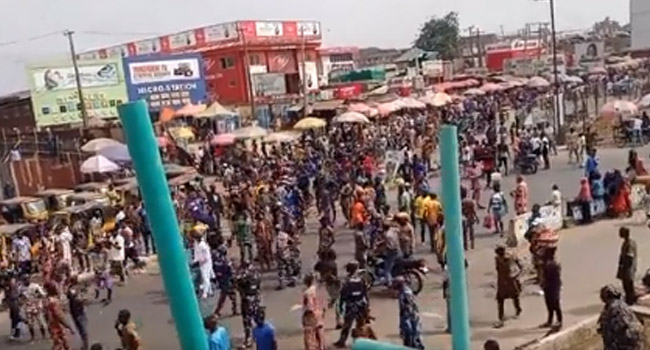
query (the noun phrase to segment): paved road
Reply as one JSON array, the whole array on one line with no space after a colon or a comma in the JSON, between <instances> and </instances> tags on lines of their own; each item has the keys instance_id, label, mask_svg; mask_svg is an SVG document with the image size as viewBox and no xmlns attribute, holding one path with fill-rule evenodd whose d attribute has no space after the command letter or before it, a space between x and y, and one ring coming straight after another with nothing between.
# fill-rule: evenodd
<instances>
[{"instance_id":1,"label":"paved road","mask_svg":"<svg viewBox=\"0 0 650 350\"><path fill-rule=\"evenodd\" d=\"M598 289L605 283L614 282L619 242L616 232L621 221L604 221L588 226L561 231L560 253L564 281L563 304L567 326L599 310ZM484 340L491 337L499 339L507 349L542 336L544 332L535 328L546 319L543 299L535 294L535 287L526 287L522 301L524 311L520 319L509 321L504 329L496 330L491 327L496 318L493 251L498 238L480 230L476 250L468 254L469 291L473 348L478 349ZM107 307L94 305L89 308L92 340L103 342L107 349L116 348L119 343L112 326L118 310L124 308L131 309L147 349L177 349L175 335L166 298L156 266L152 266L148 272L130 280L128 286L117 289L115 301ZM278 331L281 349L297 350L303 347L298 313L290 311L291 306L300 302L300 288L275 291L276 279L274 274L267 274L263 283L263 299L271 319ZM451 349L450 337L442 332L446 326L444 301L442 297L440 271L435 270L426 278L425 289L419 297L420 310L427 315L423 319L425 342L428 348ZM553 160L553 169L528 177L533 202L545 202L550 198L550 186L557 182L566 197L576 196L581 169L566 164L566 154L561 154ZM378 317L374 327L382 339L393 342L399 342L397 302L379 290L372 295L372 313ZM626 150L609 149L599 152L603 170L625 166ZM337 249L340 265L353 258L353 241L350 232L342 231L337 235ZM641 258L650 248L650 237L645 226L632 227L632 234L638 242ZM303 243L304 266L312 266L315 261L316 237L312 234L306 236ZM36 350L49 349L49 342L37 342L36 344L14 343L6 348ZM241 317L223 319L235 338L241 337ZM333 329L333 315L329 314L326 322L328 343L335 341L339 333ZM6 314L0 316L0 329L8 331L8 320ZM426 257L435 266L425 246L420 246L419 255ZM505 178L505 190L510 190L514 184L514 177ZM316 222L309 221L309 231L316 232ZM506 304L506 313L511 315L515 312ZM209 312L212 308L212 302L202 307ZM640 270L644 270L644 262L640 261ZM440 185L433 179L434 188Z\"/></svg>"}]
</instances>

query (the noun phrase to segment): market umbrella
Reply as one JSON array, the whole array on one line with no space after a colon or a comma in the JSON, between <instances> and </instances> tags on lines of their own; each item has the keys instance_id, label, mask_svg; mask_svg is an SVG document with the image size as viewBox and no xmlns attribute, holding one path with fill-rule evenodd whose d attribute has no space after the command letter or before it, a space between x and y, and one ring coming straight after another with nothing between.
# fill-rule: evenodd
<instances>
[{"instance_id":1,"label":"market umbrella","mask_svg":"<svg viewBox=\"0 0 650 350\"><path fill-rule=\"evenodd\" d=\"M358 102L354 103L352 103L348 106L347 110L349 111L362 113L365 114L369 112L371 108L371 107L364 103Z\"/></svg>"},{"instance_id":2,"label":"market umbrella","mask_svg":"<svg viewBox=\"0 0 650 350\"><path fill-rule=\"evenodd\" d=\"M258 126L249 126L251 127L246 127L235 130L233 133L237 139L253 139L260 138L264 137L268 135L268 131L265 129Z\"/></svg>"},{"instance_id":3,"label":"market umbrella","mask_svg":"<svg viewBox=\"0 0 650 350\"><path fill-rule=\"evenodd\" d=\"M123 144L113 139L105 138L98 138L90 141L85 144L81 147L81 151L89 153L95 153L104 148L110 146L119 145Z\"/></svg>"},{"instance_id":4,"label":"market umbrella","mask_svg":"<svg viewBox=\"0 0 650 350\"><path fill-rule=\"evenodd\" d=\"M478 88L472 88L467 90L462 94L469 96L480 95L485 95L485 91L482 90Z\"/></svg>"},{"instance_id":5,"label":"market umbrella","mask_svg":"<svg viewBox=\"0 0 650 350\"><path fill-rule=\"evenodd\" d=\"M584 83L583 79L577 76L568 76L568 75L563 78L564 82L570 84L582 84Z\"/></svg>"},{"instance_id":6,"label":"market umbrella","mask_svg":"<svg viewBox=\"0 0 650 350\"><path fill-rule=\"evenodd\" d=\"M368 118L362 114L357 112L347 112L333 118L335 119L332 120L337 123L350 123L369 124L370 122Z\"/></svg>"},{"instance_id":7,"label":"market umbrella","mask_svg":"<svg viewBox=\"0 0 650 350\"><path fill-rule=\"evenodd\" d=\"M318 129L322 128L326 126L326 122L322 119L317 118L313 117L307 117L303 119L302 119L296 123L293 127L294 129L299 130L303 130Z\"/></svg>"},{"instance_id":8,"label":"market umbrella","mask_svg":"<svg viewBox=\"0 0 650 350\"><path fill-rule=\"evenodd\" d=\"M450 95L447 94L442 92L437 93L432 96L431 100L431 104L435 107L440 107L444 106L453 102L453 100Z\"/></svg>"},{"instance_id":9,"label":"market umbrella","mask_svg":"<svg viewBox=\"0 0 650 350\"><path fill-rule=\"evenodd\" d=\"M385 102L387 103L382 103L377 105L376 108L378 112L378 114L382 116L386 116L398 110L399 106L392 102Z\"/></svg>"},{"instance_id":10,"label":"market umbrella","mask_svg":"<svg viewBox=\"0 0 650 350\"><path fill-rule=\"evenodd\" d=\"M490 92L501 91L502 89L502 88L499 84L491 83L487 83L480 87L480 89L485 92Z\"/></svg>"},{"instance_id":11,"label":"market umbrella","mask_svg":"<svg viewBox=\"0 0 650 350\"><path fill-rule=\"evenodd\" d=\"M616 101L609 102L604 105L601 110L601 115L608 117L617 116L626 117L630 117L634 116L638 114L638 109L637 105L630 101L620 100L614 100Z\"/></svg>"},{"instance_id":12,"label":"market umbrella","mask_svg":"<svg viewBox=\"0 0 650 350\"><path fill-rule=\"evenodd\" d=\"M216 135L211 139L210 143L213 145L223 146L230 145L234 144L236 140L236 136L234 134L230 133L223 133L225 134L220 134Z\"/></svg>"},{"instance_id":13,"label":"market umbrella","mask_svg":"<svg viewBox=\"0 0 650 350\"><path fill-rule=\"evenodd\" d=\"M527 86L533 88L542 88L549 87L551 83L547 80L541 77L535 76L537 77L533 77L528 81Z\"/></svg>"},{"instance_id":14,"label":"market umbrella","mask_svg":"<svg viewBox=\"0 0 650 350\"><path fill-rule=\"evenodd\" d=\"M102 173L113 172L119 170L120 168L118 165L109 159L101 155L97 155L89 158L82 163L80 169L82 173Z\"/></svg>"},{"instance_id":15,"label":"market umbrella","mask_svg":"<svg viewBox=\"0 0 650 350\"><path fill-rule=\"evenodd\" d=\"M213 102L208 108L201 112L194 115L197 118L203 118L224 117L230 117L235 116L238 114L235 112L227 109L218 102Z\"/></svg>"},{"instance_id":16,"label":"market umbrella","mask_svg":"<svg viewBox=\"0 0 650 350\"><path fill-rule=\"evenodd\" d=\"M283 143L292 142L296 140L301 136L300 132L292 131L281 131L277 132L270 134L264 138L263 142L268 143Z\"/></svg>"},{"instance_id":17,"label":"market umbrella","mask_svg":"<svg viewBox=\"0 0 650 350\"><path fill-rule=\"evenodd\" d=\"M650 94L648 94L643 97L637 102L637 106L641 109L643 109L650 108Z\"/></svg>"},{"instance_id":18,"label":"market umbrella","mask_svg":"<svg viewBox=\"0 0 650 350\"><path fill-rule=\"evenodd\" d=\"M591 75L607 74L607 70L603 67L596 66L598 67L593 67L589 69L588 73Z\"/></svg>"},{"instance_id":19,"label":"market umbrella","mask_svg":"<svg viewBox=\"0 0 650 350\"><path fill-rule=\"evenodd\" d=\"M189 103L184 106L175 112L175 117L188 116L193 116L203 112L207 109L207 106L203 104L195 105L191 103Z\"/></svg>"},{"instance_id":20,"label":"market umbrella","mask_svg":"<svg viewBox=\"0 0 650 350\"><path fill-rule=\"evenodd\" d=\"M426 108L426 104L414 98L410 97L406 97L399 100L400 102L404 107L404 108L408 108L421 109Z\"/></svg>"},{"instance_id":21,"label":"market umbrella","mask_svg":"<svg viewBox=\"0 0 650 350\"><path fill-rule=\"evenodd\" d=\"M99 150L97 154L105 157L112 161L121 162L129 162L132 160L127 146L122 144L114 145L105 147Z\"/></svg>"}]
</instances>

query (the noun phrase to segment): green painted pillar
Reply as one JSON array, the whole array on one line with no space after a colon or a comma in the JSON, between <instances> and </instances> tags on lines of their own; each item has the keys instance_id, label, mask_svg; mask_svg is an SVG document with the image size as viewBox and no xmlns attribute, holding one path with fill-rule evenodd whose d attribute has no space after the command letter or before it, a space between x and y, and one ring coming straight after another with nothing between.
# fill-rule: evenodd
<instances>
[{"instance_id":1,"label":"green painted pillar","mask_svg":"<svg viewBox=\"0 0 650 350\"><path fill-rule=\"evenodd\" d=\"M182 350L207 350L207 340L204 330L198 302L195 293L175 211L172 202L155 135L146 104L143 100L118 106L118 111L123 127L129 151L132 158L137 180L144 202L155 240L160 268L171 311ZM176 347L170 344L170 348Z\"/></svg>"},{"instance_id":2,"label":"green painted pillar","mask_svg":"<svg viewBox=\"0 0 650 350\"><path fill-rule=\"evenodd\" d=\"M401 346L403 345L397 345L389 343L381 342L368 339L360 338L356 339L352 345L351 350L413 350L412 348Z\"/></svg>"},{"instance_id":3,"label":"green painted pillar","mask_svg":"<svg viewBox=\"0 0 650 350\"><path fill-rule=\"evenodd\" d=\"M442 196L442 201L444 217L444 227L447 255L447 264L449 273L450 291L450 304L452 339L453 350L470 350L470 336L469 317L464 249L462 238L462 224L460 192L459 160L457 126L451 125L443 125L440 132Z\"/></svg>"}]
</instances>

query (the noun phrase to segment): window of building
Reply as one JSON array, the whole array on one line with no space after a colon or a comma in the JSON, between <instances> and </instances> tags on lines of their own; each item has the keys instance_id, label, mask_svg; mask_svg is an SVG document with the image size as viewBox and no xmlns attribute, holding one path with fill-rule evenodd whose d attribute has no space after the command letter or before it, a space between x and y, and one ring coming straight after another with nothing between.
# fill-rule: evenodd
<instances>
[{"instance_id":1,"label":"window of building","mask_svg":"<svg viewBox=\"0 0 650 350\"><path fill-rule=\"evenodd\" d=\"M351 53L342 53L340 54L330 55L330 62L346 62L353 61L353 58Z\"/></svg>"},{"instance_id":2,"label":"window of building","mask_svg":"<svg viewBox=\"0 0 650 350\"><path fill-rule=\"evenodd\" d=\"M262 65L261 58L259 54L249 54L249 64L252 65Z\"/></svg>"},{"instance_id":3,"label":"window of building","mask_svg":"<svg viewBox=\"0 0 650 350\"><path fill-rule=\"evenodd\" d=\"M229 57L224 57L220 58L220 65L221 69L229 69L234 67L235 66L235 62L233 58L234 57L227 56Z\"/></svg>"}]
</instances>

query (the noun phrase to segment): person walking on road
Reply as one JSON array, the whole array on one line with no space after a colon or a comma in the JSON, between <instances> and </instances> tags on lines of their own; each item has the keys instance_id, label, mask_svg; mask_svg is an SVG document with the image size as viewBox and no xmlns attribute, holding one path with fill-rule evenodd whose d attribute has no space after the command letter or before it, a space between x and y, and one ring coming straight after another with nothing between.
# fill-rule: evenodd
<instances>
[{"instance_id":1,"label":"person walking on road","mask_svg":"<svg viewBox=\"0 0 650 350\"><path fill-rule=\"evenodd\" d=\"M544 262L541 285L544 295L545 302L548 314L547 321L540 326L542 328L551 328L561 329L563 321L563 316L560 303L560 295L562 283L561 278L561 266L556 260L555 256L556 248L547 248L544 253ZM553 325L553 319L555 315L557 319L557 324Z\"/></svg>"},{"instance_id":2,"label":"person walking on road","mask_svg":"<svg viewBox=\"0 0 650 350\"><path fill-rule=\"evenodd\" d=\"M398 300L399 310L399 322L400 334L404 346L420 350L424 350L421 334L421 325L418 305L417 305L414 293L405 282L405 280L401 277L395 278L394 286L399 292Z\"/></svg>"},{"instance_id":3,"label":"person walking on road","mask_svg":"<svg viewBox=\"0 0 650 350\"><path fill-rule=\"evenodd\" d=\"M640 350L644 348L644 328L631 308L622 300L620 292L612 285L605 285L600 292L600 297L605 305L598 319L598 331L603 339L604 350Z\"/></svg>"},{"instance_id":4,"label":"person walking on road","mask_svg":"<svg viewBox=\"0 0 650 350\"><path fill-rule=\"evenodd\" d=\"M217 315L210 315L204 319L204 326L208 334L208 350L231 350L231 345L230 338L228 332L225 327L219 324Z\"/></svg>"},{"instance_id":5,"label":"person walking on road","mask_svg":"<svg viewBox=\"0 0 650 350\"><path fill-rule=\"evenodd\" d=\"M47 282L44 286L47 295L46 310L46 316L48 327L52 342L51 350L71 350L71 348L69 340L65 333L65 329L74 335L74 331L65 318L60 302L59 292L57 286L52 282ZM126 348L123 350L134 350Z\"/></svg>"},{"instance_id":6,"label":"person walking on road","mask_svg":"<svg viewBox=\"0 0 650 350\"><path fill-rule=\"evenodd\" d=\"M89 346L88 329L88 322L86 314L86 305L87 301L84 295L84 292L77 276L76 275L71 277L69 286L66 294L69 304L69 310L78 333L82 342L81 350L88 350Z\"/></svg>"},{"instance_id":7,"label":"person walking on road","mask_svg":"<svg viewBox=\"0 0 650 350\"><path fill-rule=\"evenodd\" d=\"M619 230L619 236L623 241L620 251L617 275L617 279L621 280L622 285L625 295L625 302L629 305L635 304L637 299L635 290L634 281L637 264L637 245L635 241L630 238L630 230L626 227L621 227Z\"/></svg>"},{"instance_id":8,"label":"person walking on road","mask_svg":"<svg viewBox=\"0 0 650 350\"><path fill-rule=\"evenodd\" d=\"M524 269L517 257L507 253L504 246L498 246L495 250L495 261L497 276L497 293L496 297L498 306L498 321L495 325L495 328L500 328L504 326L504 301L507 299L512 299L514 307L518 318L522 311L519 298L522 288L519 280L519 276Z\"/></svg>"},{"instance_id":9,"label":"person walking on road","mask_svg":"<svg viewBox=\"0 0 650 350\"><path fill-rule=\"evenodd\" d=\"M122 350L142 350L143 348L141 340L137 332L135 323L131 321L131 314L129 310L124 309L119 311L117 321L116 319L115 328L116 330L121 342Z\"/></svg>"},{"instance_id":10,"label":"person walking on road","mask_svg":"<svg viewBox=\"0 0 650 350\"><path fill-rule=\"evenodd\" d=\"M344 311L344 323L341 331L339 340L333 345L338 348L345 348L345 343L349 335L353 322L360 323L368 316L369 307L367 291L367 285L363 278L358 273L359 264L356 260L347 264L346 268L348 276L342 287L341 294L341 301Z\"/></svg>"}]
</instances>

